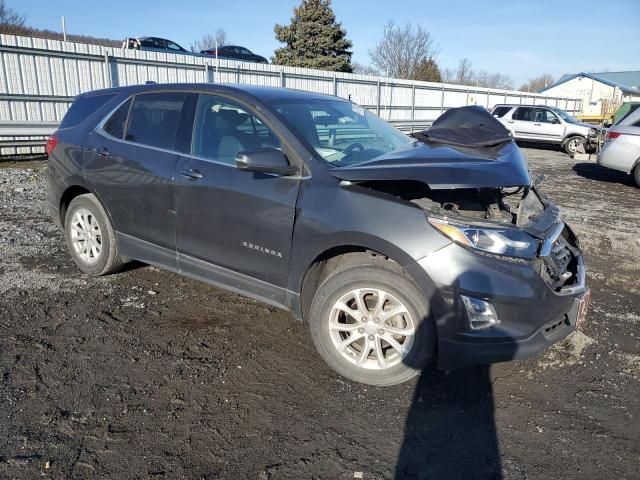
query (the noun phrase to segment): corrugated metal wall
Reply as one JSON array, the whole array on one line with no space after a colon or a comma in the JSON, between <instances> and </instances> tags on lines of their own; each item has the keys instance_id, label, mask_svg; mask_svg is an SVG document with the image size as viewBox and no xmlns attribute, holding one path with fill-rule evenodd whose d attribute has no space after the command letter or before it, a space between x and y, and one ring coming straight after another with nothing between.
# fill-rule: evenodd
<instances>
[{"instance_id":1,"label":"corrugated metal wall","mask_svg":"<svg viewBox=\"0 0 640 480\"><path fill-rule=\"evenodd\" d=\"M490 107L497 103L530 103L557 106L571 112L581 110L580 100L520 92L393 79L388 78L222 60L217 64L215 58L199 56L128 50L85 44L0 34L0 155L28 154L42 151L43 136L53 131L64 115L75 95L95 89L136 84L152 81L160 83L175 82L215 82L278 86L337 95L351 100L368 108L401 127L420 128L434 120L447 108L469 105L479 105Z\"/></svg>"}]
</instances>

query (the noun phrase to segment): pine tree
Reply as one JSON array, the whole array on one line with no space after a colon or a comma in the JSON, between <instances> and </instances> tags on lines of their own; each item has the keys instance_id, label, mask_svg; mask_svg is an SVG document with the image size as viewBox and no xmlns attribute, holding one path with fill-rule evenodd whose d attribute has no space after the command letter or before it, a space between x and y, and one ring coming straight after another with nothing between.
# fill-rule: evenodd
<instances>
[{"instance_id":1,"label":"pine tree","mask_svg":"<svg viewBox=\"0 0 640 480\"><path fill-rule=\"evenodd\" d=\"M302 67L333 71L352 72L351 57L352 42L346 38L346 32L341 23L336 22L336 18L331 6L331 0L302 0L301 6L296 7L290 25L286 26L276 24L274 28L276 39L287 45L276 50L272 60L274 64Z\"/></svg>"},{"instance_id":2,"label":"pine tree","mask_svg":"<svg viewBox=\"0 0 640 480\"><path fill-rule=\"evenodd\" d=\"M413 79L423 81L440 83L442 80L440 71L438 65L432 57L424 58L417 64L413 73Z\"/></svg>"}]
</instances>

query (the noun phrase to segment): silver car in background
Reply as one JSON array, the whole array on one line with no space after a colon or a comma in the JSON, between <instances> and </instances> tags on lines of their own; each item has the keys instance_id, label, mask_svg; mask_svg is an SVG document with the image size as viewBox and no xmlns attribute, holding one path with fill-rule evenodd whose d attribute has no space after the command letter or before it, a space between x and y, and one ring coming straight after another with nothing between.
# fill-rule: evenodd
<instances>
[{"instance_id":1,"label":"silver car in background","mask_svg":"<svg viewBox=\"0 0 640 480\"><path fill-rule=\"evenodd\" d=\"M566 112L558 108L538 105L520 105L498 104L490 112L512 132L514 139L524 141L560 145L565 152L571 155L577 152L579 145L583 144L587 150L595 145L598 140L600 129L592 125L579 122L579 121Z\"/></svg>"},{"instance_id":2,"label":"silver car in background","mask_svg":"<svg viewBox=\"0 0 640 480\"><path fill-rule=\"evenodd\" d=\"M640 186L640 109L637 109L621 119L609 129L605 141L603 148L598 158L598 162L601 166L621 171L632 175L637 185Z\"/></svg>"}]
</instances>

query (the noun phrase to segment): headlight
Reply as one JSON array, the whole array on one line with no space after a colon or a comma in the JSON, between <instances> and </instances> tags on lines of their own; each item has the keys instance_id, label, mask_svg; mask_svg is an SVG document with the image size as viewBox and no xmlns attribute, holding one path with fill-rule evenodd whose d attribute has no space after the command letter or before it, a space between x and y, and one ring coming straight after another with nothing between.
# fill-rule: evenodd
<instances>
[{"instance_id":1,"label":"headlight","mask_svg":"<svg viewBox=\"0 0 640 480\"><path fill-rule=\"evenodd\" d=\"M520 258L534 258L539 245L538 241L521 230L513 228L504 228L462 224L441 219L429 218L429 223L439 231L453 241L463 246L489 253Z\"/></svg>"},{"instance_id":2,"label":"headlight","mask_svg":"<svg viewBox=\"0 0 640 480\"><path fill-rule=\"evenodd\" d=\"M594 128L591 128L589 131L589 136L597 136L598 134L598 130Z\"/></svg>"}]
</instances>

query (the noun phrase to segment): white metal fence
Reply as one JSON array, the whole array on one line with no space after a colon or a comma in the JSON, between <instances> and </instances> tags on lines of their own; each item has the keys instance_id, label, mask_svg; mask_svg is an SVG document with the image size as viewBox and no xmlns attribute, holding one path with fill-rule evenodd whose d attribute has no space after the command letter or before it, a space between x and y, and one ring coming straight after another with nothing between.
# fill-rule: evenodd
<instances>
[{"instance_id":1,"label":"white metal fence","mask_svg":"<svg viewBox=\"0 0 640 480\"><path fill-rule=\"evenodd\" d=\"M61 120L75 95L92 90L154 81L158 83L177 82L206 82L239 83L293 88L336 95L354 101L404 129L423 129L448 108L472 105L491 107L497 103L536 104L557 106L573 113L581 109L580 100L513 91L394 79L390 78L241 62L202 56L119 49L110 47L10 35L0 35L0 155L30 154L43 151L44 138L53 131Z\"/></svg>"}]
</instances>

